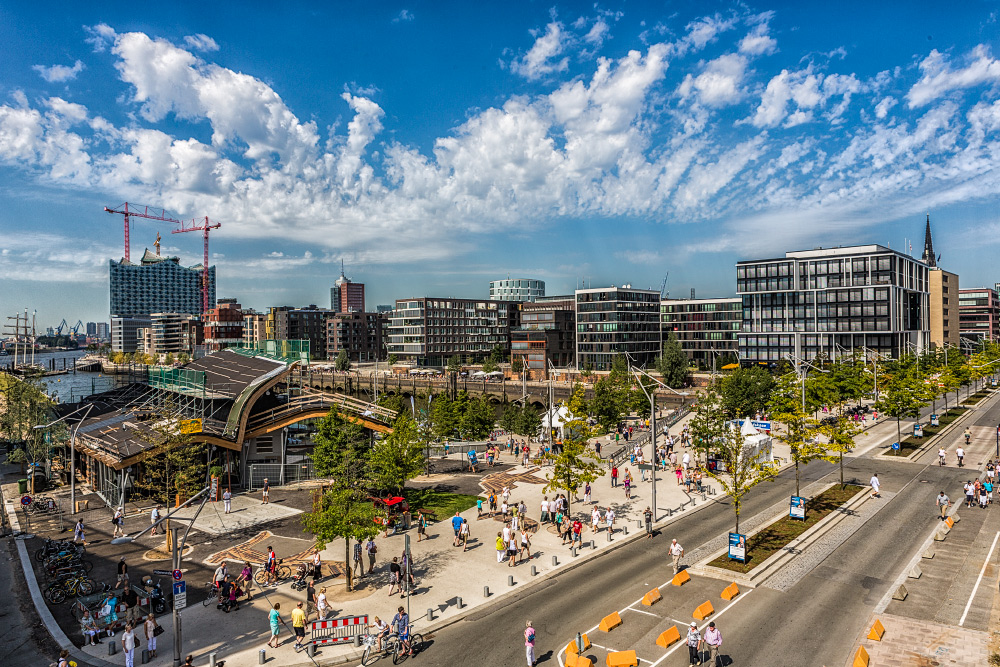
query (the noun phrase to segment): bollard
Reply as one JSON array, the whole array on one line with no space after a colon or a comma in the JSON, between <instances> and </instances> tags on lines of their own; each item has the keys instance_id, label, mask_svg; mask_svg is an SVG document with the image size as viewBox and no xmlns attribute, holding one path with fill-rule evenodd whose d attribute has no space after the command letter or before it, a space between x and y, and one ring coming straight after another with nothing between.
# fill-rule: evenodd
<instances>
[{"instance_id":1,"label":"bollard","mask_svg":"<svg viewBox=\"0 0 1000 667\"><path fill-rule=\"evenodd\" d=\"M490 594L488 586L484 586L484 597L489 597Z\"/></svg>"},{"instance_id":2,"label":"bollard","mask_svg":"<svg viewBox=\"0 0 1000 667\"><path fill-rule=\"evenodd\" d=\"M581 633L578 632L576 637L577 653L578 655L584 651L584 644Z\"/></svg>"},{"instance_id":3,"label":"bollard","mask_svg":"<svg viewBox=\"0 0 1000 667\"><path fill-rule=\"evenodd\" d=\"M592 549L596 549L596 539L591 539L590 541L590 545Z\"/></svg>"},{"instance_id":4,"label":"bollard","mask_svg":"<svg viewBox=\"0 0 1000 667\"><path fill-rule=\"evenodd\" d=\"M628 536L628 529L627 525L624 525L623 528L624 535ZM640 527L641 529L641 526Z\"/></svg>"},{"instance_id":5,"label":"bollard","mask_svg":"<svg viewBox=\"0 0 1000 667\"><path fill-rule=\"evenodd\" d=\"M702 495L702 499L704 501L702 502L707 501L707 494L704 490L701 495Z\"/></svg>"},{"instance_id":6,"label":"bollard","mask_svg":"<svg viewBox=\"0 0 1000 667\"><path fill-rule=\"evenodd\" d=\"M696 505L696 496L692 495L690 500L691 502L692 507L695 507Z\"/></svg>"},{"instance_id":7,"label":"bollard","mask_svg":"<svg viewBox=\"0 0 1000 667\"><path fill-rule=\"evenodd\" d=\"M574 546L575 547L571 547L571 555L574 557L576 557L577 553L576 552L576 547Z\"/></svg>"},{"instance_id":8,"label":"bollard","mask_svg":"<svg viewBox=\"0 0 1000 667\"><path fill-rule=\"evenodd\" d=\"M636 527L638 528L642 528L642 520L638 519L636 521Z\"/></svg>"},{"instance_id":9,"label":"bollard","mask_svg":"<svg viewBox=\"0 0 1000 667\"><path fill-rule=\"evenodd\" d=\"M456 597L456 602L457 608L461 609L464 606L463 601L461 597Z\"/></svg>"},{"instance_id":10,"label":"bollard","mask_svg":"<svg viewBox=\"0 0 1000 667\"><path fill-rule=\"evenodd\" d=\"M556 555L552 556L552 565L554 566L558 566L558 559Z\"/></svg>"},{"instance_id":11,"label":"bollard","mask_svg":"<svg viewBox=\"0 0 1000 667\"><path fill-rule=\"evenodd\" d=\"M141 664L147 664L149 661L149 650L144 648L141 652L140 659Z\"/></svg>"},{"instance_id":12,"label":"bollard","mask_svg":"<svg viewBox=\"0 0 1000 667\"><path fill-rule=\"evenodd\" d=\"M217 652L213 652L209 654L209 667L216 667L217 661Z\"/></svg>"},{"instance_id":13,"label":"bollard","mask_svg":"<svg viewBox=\"0 0 1000 667\"><path fill-rule=\"evenodd\" d=\"M308 657L313 658L316 652L316 644L311 642L306 646L306 653Z\"/></svg>"},{"instance_id":14,"label":"bollard","mask_svg":"<svg viewBox=\"0 0 1000 667\"><path fill-rule=\"evenodd\" d=\"M531 576L536 576L537 574L537 569L535 565L532 565L531 568Z\"/></svg>"},{"instance_id":15,"label":"bollard","mask_svg":"<svg viewBox=\"0 0 1000 667\"><path fill-rule=\"evenodd\" d=\"M427 620L433 620L433 609L428 607L426 617L427 615Z\"/></svg>"},{"instance_id":16,"label":"bollard","mask_svg":"<svg viewBox=\"0 0 1000 667\"><path fill-rule=\"evenodd\" d=\"M667 516L672 518L673 510L669 508L665 511L667 511Z\"/></svg>"},{"instance_id":17,"label":"bollard","mask_svg":"<svg viewBox=\"0 0 1000 667\"><path fill-rule=\"evenodd\" d=\"M266 657L266 650L264 649L260 649L258 655L258 664L262 665L266 663L267 658Z\"/></svg>"},{"instance_id":18,"label":"bollard","mask_svg":"<svg viewBox=\"0 0 1000 667\"><path fill-rule=\"evenodd\" d=\"M117 642L109 641L108 644L108 656L116 655L118 646Z\"/></svg>"},{"instance_id":19,"label":"bollard","mask_svg":"<svg viewBox=\"0 0 1000 667\"><path fill-rule=\"evenodd\" d=\"M355 635L353 639L353 643L355 647L360 647L362 643L362 638L360 634L359 635Z\"/></svg>"},{"instance_id":20,"label":"bollard","mask_svg":"<svg viewBox=\"0 0 1000 667\"><path fill-rule=\"evenodd\" d=\"M612 541L612 532L610 528L607 531L607 540L608 542Z\"/></svg>"},{"instance_id":21,"label":"bollard","mask_svg":"<svg viewBox=\"0 0 1000 667\"><path fill-rule=\"evenodd\" d=\"M508 586L513 586L514 584L514 579L513 575L509 575L508 578Z\"/></svg>"}]
</instances>

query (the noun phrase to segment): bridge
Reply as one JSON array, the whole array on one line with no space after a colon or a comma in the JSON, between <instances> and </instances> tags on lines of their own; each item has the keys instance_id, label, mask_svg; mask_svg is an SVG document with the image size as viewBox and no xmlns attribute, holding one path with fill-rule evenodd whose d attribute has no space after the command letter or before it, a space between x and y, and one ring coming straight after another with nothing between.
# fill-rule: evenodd
<instances>
[{"instance_id":1,"label":"bridge","mask_svg":"<svg viewBox=\"0 0 1000 667\"><path fill-rule=\"evenodd\" d=\"M372 430L387 434L392 432L391 424L395 421L398 412L342 394L307 390L303 394L289 397L288 403L272 409L253 413L246 424L245 438L257 437L307 419L324 417L333 407L344 418Z\"/></svg>"}]
</instances>

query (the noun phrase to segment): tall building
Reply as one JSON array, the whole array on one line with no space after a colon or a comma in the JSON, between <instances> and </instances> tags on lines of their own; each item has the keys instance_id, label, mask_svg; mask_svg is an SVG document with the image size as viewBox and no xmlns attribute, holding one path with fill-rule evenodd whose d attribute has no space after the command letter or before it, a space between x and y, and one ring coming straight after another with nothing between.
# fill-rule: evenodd
<instances>
[{"instance_id":1,"label":"tall building","mask_svg":"<svg viewBox=\"0 0 1000 667\"><path fill-rule=\"evenodd\" d=\"M111 347L114 352L131 353L144 348L142 344L142 331L150 326L151 322L150 317L121 317L111 316Z\"/></svg>"},{"instance_id":2,"label":"tall building","mask_svg":"<svg viewBox=\"0 0 1000 667\"><path fill-rule=\"evenodd\" d=\"M557 368L575 366L576 339L575 300L573 294L563 296L539 297L537 301L521 303L520 325L511 331L511 360L520 359L522 368L526 369L531 379L549 379L549 364Z\"/></svg>"},{"instance_id":3,"label":"tall building","mask_svg":"<svg viewBox=\"0 0 1000 667\"><path fill-rule=\"evenodd\" d=\"M489 300L525 302L530 302L545 296L545 282L540 280L523 278L513 279L492 280L489 284Z\"/></svg>"},{"instance_id":4,"label":"tall building","mask_svg":"<svg viewBox=\"0 0 1000 667\"><path fill-rule=\"evenodd\" d=\"M353 282L345 276L343 262L341 273L331 290L331 304L330 311L335 312L365 312L365 284Z\"/></svg>"},{"instance_id":5,"label":"tall building","mask_svg":"<svg viewBox=\"0 0 1000 667\"><path fill-rule=\"evenodd\" d=\"M742 328L742 298L729 298L705 299L668 299L661 301L661 312L663 331L663 342L667 340L670 332L674 333L687 357L704 368L710 368L714 358L720 355L738 353L738 335Z\"/></svg>"},{"instance_id":6,"label":"tall building","mask_svg":"<svg viewBox=\"0 0 1000 667\"><path fill-rule=\"evenodd\" d=\"M959 290L960 335L962 339L975 343L983 339L994 342L1000 341L1000 296L995 289L984 288L969 288Z\"/></svg>"},{"instance_id":7,"label":"tall building","mask_svg":"<svg viewBox=\"0 0 1000 667\"><path fill-rule=\"evenodd\" d=\"M326 320L327 332L327 358L332 361L336 359L342 350L346 352L352 362L368 362L385 359L384 348L384 332L389 320L388 314L366 312L345 312L330 315Z\"/></svg>"},{"instance_id":8,"label":"tall building","mask_svg":"<svg viewBox=\"0 0 1000 667\"><path fill-rule=\"evenodd\" d=\"M151 315L150 325L137 331L137 338L142 341L141 351L158 357L170 354L195 353L204 342L202 322L195 315L171 313L155 313Z\"/></svg>"},{"instance_id":9,"label":"tall building","mask_svg":"<svg viewBox=\"0 0 1000 667\"><path fill-rule=\"evenodd\" d=\"M616 356L627 352L636 366L651 365L661 351L660 291L636 289L628 285L617 287L579 289L575 291L575 300L577 333L576 338L576 368L603 371L610 370Z\"/></svg>"},{"instance_id":10,"label":"tall building","mask_svg":"<svg viewBox=\"0 0 1000 667\"><path fill-rule=\"evenodd\" d=\"M190 267L181 266L178 258L151 254L147 248L139 264L126 261L110 261L109 267L110 279L110 312L112 316L127 317L147 317L155 312L163 312L202 315L202 268L200 264ZM209 300L214 303L216 290L215 267L209 267Z\"/></svg>"},{"instance_id":11,"label":"tall building","mask_svg":"<svg viewBox=\"0 0 1000 667\"><path fill-rule=\"evenodd\" d=\"M929 293L930 333L931 345L936 349L947 345L958 346L960 342L960 312L956 305L955 299L960 297L959 276L953 273L947 272L937 266L929 270Z\"/></svg>"},{"instance_id":12,"label":"tall building","mask_svg":"<svg viewBox=\"0 0 1000 667\"><path fill-rule=\"evenodd\" d=\"M738 337L741 361L752 363L776 363L791 356L808 361L821 354L834 359L848 350L865 347L895 358L908 351L920 353L928 349L930 341L928 265L901 253L878 245L866 245L793 252L787 252L783 258L741 261L736 263L737 291L742 299L742 330Z\"/></svg>"},{"instance_id":13,"label":"tall building","mask_svg":"<svg viewBox=\"0 0 1000 667\"><path fill-rule=\"evenodd\" d=\"M390 316L387 347L388 354L395 354L402 360L420 365L445 366L454 355L464 362L478 360L487 357L495 346L500 346L506 355L510 349L510 330L517 325L518 310L516 302L445 298L424 297L398 300Z\"/></svg>"},{"instance_id":14,"label":"tall building","mask_svg":"<svg viewBox=\"0 0 1000 667\"><path fill-rule=\"evenodd\" d=\"M215 352L227 348L241 345L243 341L244 316L240 305L235 299L219 299L215 308L211 309L205 317L204 326L204 334L205 344L208 352Z\"/></svg>"},{"instance_id":15,"label":"tall building","mask_svg":"<svg viewBox=\"0 0 1000 667\"><path fill-rule=\"evenodd\" d=\"M110 337L110 330L108 322L88 322L86 325L86 336L103 340L108 340Z\"/></svg>"},{"instance_id":16,"label":"tall building","mask_svg":"<svg viewBox=\"0 0 1000 667\"><path fill-rule=\"evenodd\" d=\"M248 347L252 347L267 339L267 314L258 312L252 309L242 311L243 317L243 344Z\"/></svg>"},{"instance_id":17,"label":"tall building","mask_svg":"<svg viewBox=\"0 0 1000 667\"><path fill-rule=\"evenodd\" d=\"M296 308L288 306L274 307L269 308L266 325L267 339L280 340L308 340L310 345L310 359L326 359L327 338L326 319L331 314L331 310L319 308L315 304L302 308Z\"/></svg>"}]
</instances>

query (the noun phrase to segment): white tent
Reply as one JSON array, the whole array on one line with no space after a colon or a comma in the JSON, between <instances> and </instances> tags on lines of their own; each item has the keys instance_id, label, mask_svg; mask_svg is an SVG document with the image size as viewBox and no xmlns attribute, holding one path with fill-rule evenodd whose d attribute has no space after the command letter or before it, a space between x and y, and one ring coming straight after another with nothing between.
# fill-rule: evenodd
<instances>
[{"instance_id":1,"label":"white tent","mask_svg":"<svg viewBox=\"0 0 1000 667\"><path fill-rule=\"evenodd\" d=\"M564 425L575 418L566 406L560 406L547 411L542 417L542 434L547 433L549 429L555 429L559 435L555 436L560 440L564 439Z\"/></svg>"},{"instance_id":2,"label":"white tent","mask_svg":"<svg viewBox=\"0 0 1000 667\"><path fill-rule=\"evenodd\" d=\"M773 460L772 449L772 441L771 436L766 433L759 431L753 425L750 419L745 419L740 431L743 438L743 456L752 458L756 460L760 463L769 463Z\"/></svg>"}]
</instances>

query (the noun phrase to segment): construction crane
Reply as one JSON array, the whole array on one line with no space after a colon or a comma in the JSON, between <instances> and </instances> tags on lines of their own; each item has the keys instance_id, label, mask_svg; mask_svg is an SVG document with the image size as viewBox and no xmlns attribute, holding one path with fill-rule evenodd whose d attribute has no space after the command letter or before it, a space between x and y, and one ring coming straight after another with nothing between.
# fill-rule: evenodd
<instances>
[{"instance_id":1,"label":"construction crane","mask_svg":"<svg viewBox=\"0 0 1000 667\"><path fill-rule=\"evenodd\" d=\"M203 231L204 243L204 253L202 279L202 296L203 308L202 317L206 316L209 309L209 280L208 276L209 262L209 234L211 229L216 229L222 226L220 223L210 223L208 216L194 219L189 222L177 221L182 227L172 230L172 233L180 233L196 231Z\"/></svg>"},{"instance_id":2,"label":"construction crane","mask_svg":"<svg viewBox=\"0 0 1000 667\"><path fill-rule=\"evenodd\" d=\"M147 206L139 205L131 205L127 202L113 208L105 207L103 211L114 214L119 214L124 216L124 257L125 261L130 261L130 220L134 217L156 220L178 224L183 224L182 221L169 217L164 209L158 209Z\"/></svg>"},{"instance_id":3,"label":"construction crane","mask_svg":"<svg viewBox=\"0 0 1000 667\"><path fill-rule=\"evenodd\" d=\"M669 298L669 289L667 288L669 276L669 271L667 271L661 284L660 289L660 294L661 300Z\"/></svg>"},{"instance_id":4,"label":"construction crane","mask_svg":"<svg viewBox=\"0 0 1000 667\"><path fill-rule=\"evenodd\" d=\"M69 326L64 318L61 322L56 329L56 333L61 336L62 335L64 330Z\"/></svg>"}]
</instances>

